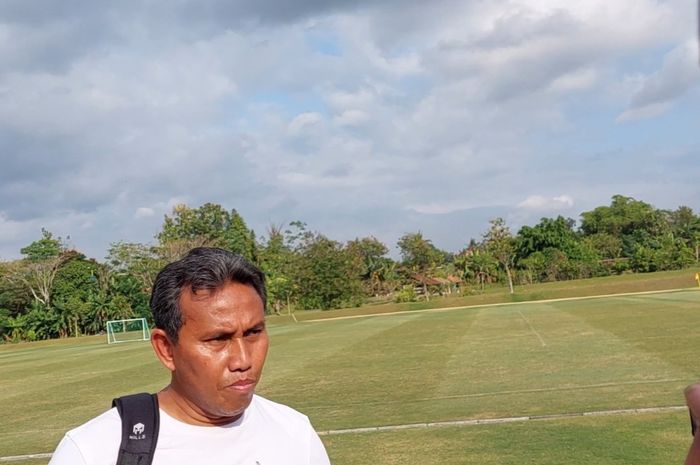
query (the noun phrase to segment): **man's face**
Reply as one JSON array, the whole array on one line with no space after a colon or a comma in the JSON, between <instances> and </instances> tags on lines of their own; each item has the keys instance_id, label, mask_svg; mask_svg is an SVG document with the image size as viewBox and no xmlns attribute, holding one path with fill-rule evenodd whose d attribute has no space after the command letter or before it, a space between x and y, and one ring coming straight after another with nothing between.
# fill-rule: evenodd
<instances>
[{"instance_id":1,"label":"man's face","mask_svg":"<svg viewBox=\"0 0 700 465\"><path fill-rule=\"evenodd\" d=\"M260 378L268 347L268 337L265 326L263 303L260 297L252 286L231 282L214 291L201 290L195 294L189 289L183 290L179 303L183 318L178 340L172 347L172 388L205 417L213 421L230 419L241 414L251 402L255 387Z\"/></svg>"}]
</instances>

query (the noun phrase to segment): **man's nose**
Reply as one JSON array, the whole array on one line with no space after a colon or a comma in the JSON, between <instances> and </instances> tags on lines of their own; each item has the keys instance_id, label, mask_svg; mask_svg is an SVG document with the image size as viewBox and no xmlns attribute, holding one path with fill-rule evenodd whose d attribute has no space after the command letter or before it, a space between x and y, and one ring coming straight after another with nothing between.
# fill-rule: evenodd
<instances>
[{"instance_id":1,"label":"man's nose","mask_svg":"<svg viewBox=\"0 0 700 465\"><path fill-rule=\"evenodd\" d=\"M244 338L233 338L230 348L229 359L229 371L246 371L251 368L251 362L250 349Z\"/></svg>"}]
</instances>

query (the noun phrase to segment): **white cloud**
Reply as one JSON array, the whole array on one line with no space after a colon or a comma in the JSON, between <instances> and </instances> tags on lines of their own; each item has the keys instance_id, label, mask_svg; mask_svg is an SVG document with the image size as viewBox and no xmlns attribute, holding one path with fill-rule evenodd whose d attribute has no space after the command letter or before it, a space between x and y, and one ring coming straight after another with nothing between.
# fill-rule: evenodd
<instances>
[{"instance_id":1,"label":"white cloud","mask_svg":"<svg viewBox=\"0 0 700 465\"><path fill-rule=\"evenodd\" d=\"M348 110L333 118L333 123L340 126L357 126L361 125L369 120L369 115L365 112L361 110Z\"/></svg>"},{"instance_id":2,"label":"white cloud","mask_svg":"<svg viewBox=\"0 0 700 465\"><path fill-rule=\"evenodd\" d=\"M574 206L574 201L572 197L568 195L563 195L552 197L548 197L540 195L530 195L523 201L518 204L519 208L531 210L555 212L557 211L568 210Z\"/></svg>"},{"instance_id":3,"label":"white cloud","mask_svg":"<svg viewBox=\"0 0 700 465\"><path fill-rule=\"evenodd\" d=\"M564 93L589 89L595 85L598 79L598 73L595 69L589 68L581 69L565 74L553 80L550 86L553 91Z\"/></svg>"},{"instance_id":4,"label":"white cloud","mask_svg":"<svg viewBox=\"0 0 700 465\"><path fill-rule=\"evenodd\" d=\"M432 215L453 213L462 210L468 209L470 205L465 204L458 202L428 202L430 203L417 204L408 206L407 209L412 210L418 213Z\"/></svg>"},{"instance_id":5,"label":"white cloud","mask_svg":"<svg viewBox=\"0 0 700 465\"><path fill-rule=\"evenodd\" d=\"M0 241L9 241L17 239L24 230L22 223L8 219L4 213L0 212Z\"/></svg>"},{"instance_id":6,"label":"white cloud","mask_svg":"<svg viewBox=\"0 0 700 465\"><path fill-rule=\"evenodd\" d=\"M615 121L621 123L644 119L651 119L662 115L670 109L672 105L670 102L660 102L656 103L651 103L638 108L631 108L626 110L617 117Z\"/></svg>"},{"instance_id":7,"label":"white cloud","mask_svg":"<svg viewBox=\"0 0 700 465\"><path fill-rule=\"evenodd\" d=\"M155 212L152 208L148 207L138 207L133 217L137 219L141 218L145 218L154 216Z\"/></svg>"},{"instance_id":8,"label":"white cloud","mask_svg":"<svg viewBox=\"0 0 700 465\"><path fill-rule=\"evenodd\" d=\"M365 108L374 105L376 102L376 89L372 89L368 86L364 86L356 91L352 92L339 90L335 90L327 93L325 96L326 102L334 108L341 111L360 108Z\"/></svg>"},{"instance_id":9,"label":"white cloud","mask_svg":"<svg viewBox=\"0 0 700 465\"><path fill-rule=\"evenodd\" d=\"M617 121L622 122L659 116L672 107L673 103L681 97L692 88L700 84L700 69L697 62L698 58L697 42L693 40L688 40L674 48L665 55L661 69L645 76L637 76L629 81L636 84L637 88L632 96L629 108L618 116Z\"/></svg>"},{"instance_id":10,"label":"white cloud","mask_svg":"<svg viewBox=\"0 0 700 465\"><path fill-rule=\"evenodd\" d=\"M363 182L357 178L349 177L338 177L308 174L309 173L290 172L288 173L281 173L277 178L282 182L288 184L291 186L298 186L305 190L312 186L316 188L358 187Z\"/></svg>"},{"instance_id":11,"label":"white cloud","mask_svg":"<svg viewBox=\"0 0 700 465\"><path fill-rule=\"evenodd\" d=\"M297 115L289 124L288 129L288 133L293 136L300 135L307 131L314 126L322 122L324 117L320 114L315 112L306 112Z\"/></svg>"}]
</instances>

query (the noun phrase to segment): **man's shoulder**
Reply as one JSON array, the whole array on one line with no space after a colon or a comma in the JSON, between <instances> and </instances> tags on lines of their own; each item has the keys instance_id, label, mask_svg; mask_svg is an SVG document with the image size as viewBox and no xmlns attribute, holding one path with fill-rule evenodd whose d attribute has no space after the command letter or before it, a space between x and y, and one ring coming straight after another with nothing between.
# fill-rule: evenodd
<instances>
[{"instance_id":1,"label":"man's shoulder","mask_svg":"<svg viewBox=\"0 0 700 465\"><path fill-rule=\"evenodd\" d=\"M270 440L274 441L281 457L286 457L287 463L307 463L317 465L330 465L327 454L321 441L311 424L307 416L290 407L264 398L259 396L255 396L252 405L256 412L253 431L257 431L256 437L263 439L262 447L266 446Z\"/></svg>"},{"instance_id":2,"label":"man's shoulder","mask_svg":"<svg viewBox=\"0 0 700 465\"><path fill-rule=\"evenodd\" d=\"M117 456L121 439L121 419L115 407L67 432L54 453L50 465L71 465L83 463L92 465L113 464Z\"/></svg>"},{"instance_id":3,"label":"man's shoulder","mask_svg":"<svg viewBox=\"0 0 700 465\"><path fill-rule=\"evenodd\" d=\"M89 440L97 435L104 441L105 435L112 436L116 435L116 439L120 440L121 430L121 419L116 408L112 408L81 425L71 430L66 434L78 443L85 439Z\"/></svg>"},{"instance_id":4,"label":"man's shoulder","mask_svg":"<svg viewBox=\"0 0 700 465\"><path fill-rule=\"evenodd\" d=\"M308 417L302 413L286 405L272 401L261 396L255 394L253 405L257 412L267 420L272 420L277 423L293 426L311 426Z\"/></svg>"}]
</instances>

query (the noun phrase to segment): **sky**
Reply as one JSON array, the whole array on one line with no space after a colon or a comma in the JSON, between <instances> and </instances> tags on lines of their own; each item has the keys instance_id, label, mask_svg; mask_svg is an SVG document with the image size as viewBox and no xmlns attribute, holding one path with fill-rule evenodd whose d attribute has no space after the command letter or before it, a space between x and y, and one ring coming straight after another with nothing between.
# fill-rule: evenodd
<instances>
[{"instance_id":1,"label":"sky","mask_svg":"<svg viewBox=\"0 0 700 465\"><path fill-rule=\"evenodd\" d=\"M455 253L487 230L489 218L504 217L512 230L557 215L575 218L621 193L669 210L685 204L700 212L700 75L695 2L688 0L464 0L402 1L236 0L120 1L109 6L89 0L5 0L0 3L0 260L19 258L19 249L39 238L44 227L90 257L103 260L110 243L120 241L150 243L174 205L185 203L193 208L210 201L238 211L261 238L269 226L297 220L337 241L373 235L386 243L395 255L398 237L419 230L438 247Z\"/></svg>"}]
</instances>

